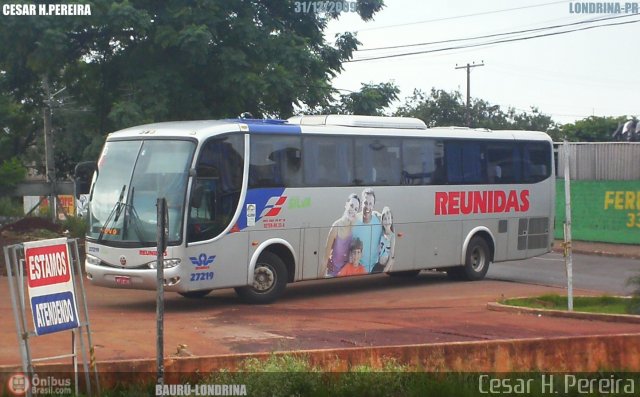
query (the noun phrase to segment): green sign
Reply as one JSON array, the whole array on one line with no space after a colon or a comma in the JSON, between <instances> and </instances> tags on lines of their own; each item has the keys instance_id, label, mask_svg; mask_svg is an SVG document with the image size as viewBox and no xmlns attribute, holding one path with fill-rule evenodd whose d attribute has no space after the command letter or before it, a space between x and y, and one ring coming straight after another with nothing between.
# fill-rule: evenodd
<instances>
[{"instance_id":1,"label":"green sign","mask_svg":"<svg viewBox=\"0 0 640 397\"><path fill-rule=\"evenodd\" d=\"M633 244L640 244L640 181L571 181L572 232L572 236L575 240ZM563 235L563 224L565 220L565 206L564 181L559 179L557 184L555 237L561 239Z\"/></svg>"}]
</instances>

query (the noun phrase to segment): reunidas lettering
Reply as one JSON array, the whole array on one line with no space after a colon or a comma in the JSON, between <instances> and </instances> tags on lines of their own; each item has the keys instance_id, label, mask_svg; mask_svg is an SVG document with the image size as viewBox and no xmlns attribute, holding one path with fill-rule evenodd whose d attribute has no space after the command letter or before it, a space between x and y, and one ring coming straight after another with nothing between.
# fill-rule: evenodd
<instances>
[{"instance_id":1,"label":"reunidas lettering","mask_svg":"<svg viewBox=\"0 0 640 397\"><path fill-rule=\"evenodd\" d=\"M504 191L498 190L492 190L488 191L469 191L435 192L435 207L434 211L435 215L459 215L491 213L527 212L530 206L529 197L529 190L523 190L518 192L517 190Z\"/></svg>"}]
</instances>

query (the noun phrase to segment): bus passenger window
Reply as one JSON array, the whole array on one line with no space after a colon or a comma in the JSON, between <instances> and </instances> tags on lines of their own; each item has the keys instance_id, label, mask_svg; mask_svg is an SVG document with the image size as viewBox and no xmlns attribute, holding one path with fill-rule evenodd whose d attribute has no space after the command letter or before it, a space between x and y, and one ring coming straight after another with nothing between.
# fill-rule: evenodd
<instances>
[{"instance_id":1,"label":"bus passenger window","mask_svg":"<svg viewBox=\"0 0 640 397\"><path fill-rule=\"evenodd\" d=\"M517 146L512 142L490 142L486 144L487 162L487 170L488 182L493 184L510 183L515 183L519 178L518 174L519 156Z\"/></svg>"},{"instance_id":2,"label":"bus passenger window","mask_svg":"<svg viewBox=\"0 0 640 397\"><path fill-rule=\"evenodd\" d=\"M250 187L294 187L301 186L302 182L301 155L301 145L299 137L295 137L279 135L261 135L251 137L251 159L249 173L249 181Z\"/></svg>"},{"instance_id":3,"label":"bus passenger window","mask_svg":"<svg viewBox=\"0 0 640 397\"><path fill-rule=\"evenodd\" d=\"M551 150L549 144L545 142L525 142L523 149L523 171L525 182L539 182L549 177L551 173L550 164L551 166Z\"/></svg>"},{"instance_id":4,"label":"bus passenger window","mask_svg":"<svg viewBox=\"0 0 640 397\"><path fill-rule=\"evenodd\" d=\"M356 179L360 184L369 185L400 185L402 176L400 153L400 140L391 138L381 138L359 137L355 141L355 163Z\"/></svg>"},{"instance_id":5,"label":"bus passenger window","mask_svg":"<svg viewBox=\"0 0 640 397\"><path fill-rule=\"evenodd\" d=\"M353 182L353 163L352 138L343 137L306 136L303 141L303 154L304 182L306 186L350 186Z\"/></svg>"},{"instance_id":6,"label":"bus passenger window","mask_svg":"<svg viewBox=\"0 0 640 397\"><path fill-rule=\"evenodd\" d=\"M446 168L448 180L449 184L477 184L486 182L485 173L485 156L480 142L474 141L447 141L445 144Z\"/></svg>"},{"instance_id":7,"label":"bus passenger window","mask_svg":"<svg viewBox=\"0 0 640 397\"><path fill-rule=\"evenodd\" d=\"M402 143L402 185L415 185L444 184L446 181L446 174L443 165L443 157L442 142L437 140L420 138L421 139L404 139Z\"/></svg>"}]
</instances>

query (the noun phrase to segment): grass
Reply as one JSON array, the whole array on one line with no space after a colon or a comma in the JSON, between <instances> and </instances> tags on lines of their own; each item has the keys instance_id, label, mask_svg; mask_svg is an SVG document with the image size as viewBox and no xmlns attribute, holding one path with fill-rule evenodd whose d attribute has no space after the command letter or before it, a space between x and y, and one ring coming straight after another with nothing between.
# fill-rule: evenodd
<instances>
[{"instance_id":1,"label":"grass","mask_svg":"<svg viewBox=\"0 0 640 397\"><path fill-rule=\"evenodd\" d=\"M564 381L564 375L560 373L544 374L539 372L519 373L476 373L426 372L423 367L403 364L392 358L382 358L380 368L367 365L354 365L346 372L323 372L322 367L312 364L305 355L274 355L265 360L247 359L233 372L226 370L201 375L199 382L193 383L194 379L184 380L184 384L209 386L216 385L233 385L242 387L242 394L267 397L282 396L343 397L360 396L370 397L421 396L448 396L471 397L481 395L500 395L540 397L566 391L569 396L596 395L619 396L633 395L628 386L632 382L634 390L640 379L638 374L605 372L575 374L576 378L598 385L604 380L605 387L604 393L582 392ZM123 385L114 389L103 391L102 397L121 397L135 395L155 395L155 384L141 385ZM612 379L621 379L619 388L606 388L611 383ZM550 392L549 380L553 382L555 391ZM497 389L489 394L491 388Z\"/></svg>"},{"instance_id":2,"label":"grass","mask_svg":"<svg viewBox=\"0 0 640 397\"><path fill-rule=\"evenodd\" d=\"M611 314L635 314L632 309L631 299L618 297L606 296L602 296L586 297L581 296L573 298L573 307L574 311L581 312ZM567 310L568 306L567 297L553 294L535 297L507 299L500 302L504 304L521 307L557 310Z\"/></svg>"}]
</instances>

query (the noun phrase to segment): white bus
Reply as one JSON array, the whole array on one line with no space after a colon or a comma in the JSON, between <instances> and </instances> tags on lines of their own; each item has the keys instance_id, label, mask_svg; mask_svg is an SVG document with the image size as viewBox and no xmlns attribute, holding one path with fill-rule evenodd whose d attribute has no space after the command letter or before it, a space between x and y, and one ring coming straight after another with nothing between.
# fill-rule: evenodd
<instances>
[{"instance_id":1,"label":"white bus","mask_svg":"<svg viewBox=\"0 0 640 397\"><path fill-rule=\"evenodd\" d=\"M268 303L280 296L288 282L383 272L393 275L416 275L423 269L440 269L457 279L478 280L484 277L491 262L522 259L547 253L552 247L555 199L555 180L551 139L544 132L498 131L453 127L428 129L421 120L410 118L327 115L294 117L288 120L254 120L244 119L158 123L125 129L108 135L91 184L88 233L86 240L86 274L96 286L156 290L156 198L166 197L169 209L169 240L164 256L165 289L189 297L202 297L214 289L234 287L241 298L254 303Z\"/></svg>"}]
</instances>

